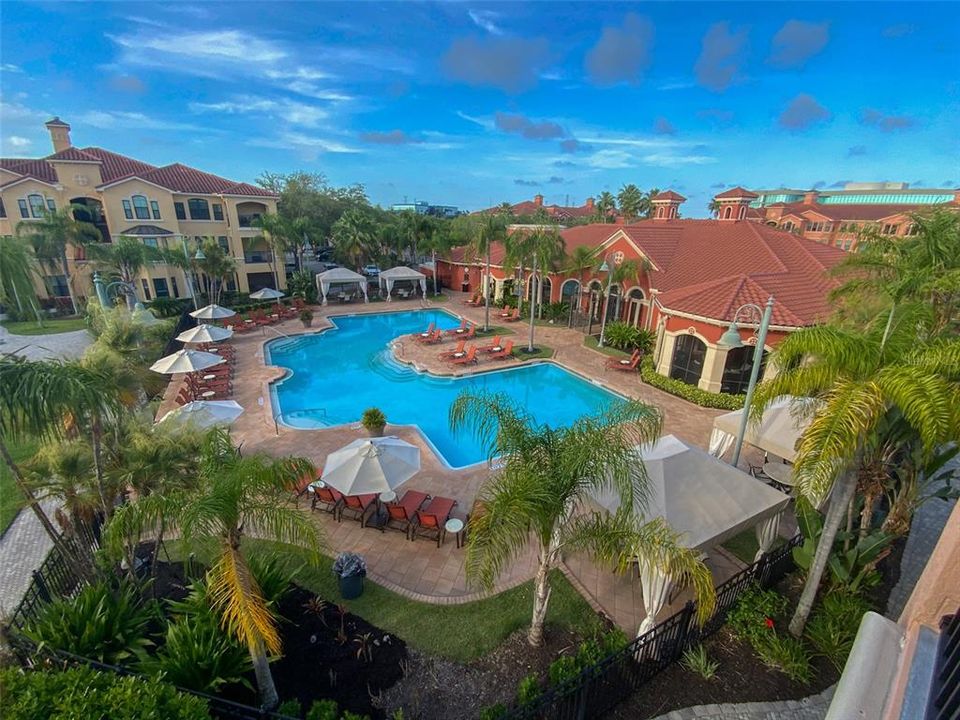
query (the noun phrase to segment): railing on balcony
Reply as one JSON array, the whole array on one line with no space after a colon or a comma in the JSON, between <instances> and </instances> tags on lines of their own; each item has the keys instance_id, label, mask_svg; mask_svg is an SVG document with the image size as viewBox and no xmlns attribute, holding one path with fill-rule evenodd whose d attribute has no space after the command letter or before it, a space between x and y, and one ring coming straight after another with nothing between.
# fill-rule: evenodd
<instances>
[{"instance_id":1,"label":"railing on balcony","mask_svg":"<svg viewBox=\"0 0 960 720\"><path fill-rule=\"evenodd\" d=\"M244 252L244 262L249 263L269 263L273 262L273 252L266 250L252 250Z\"/></svg>"},{"instance_id":2,"label":"railing on balcony","mask_svg":"<svg viewBox=\"0 0 960 720\"><path fill-rule=\"evenodd\" d=\"M261 217L261 213L249 213L247 214L239 214L238 216L239 228L256 228L256 223Z\"/></svg>"}]
</instances>

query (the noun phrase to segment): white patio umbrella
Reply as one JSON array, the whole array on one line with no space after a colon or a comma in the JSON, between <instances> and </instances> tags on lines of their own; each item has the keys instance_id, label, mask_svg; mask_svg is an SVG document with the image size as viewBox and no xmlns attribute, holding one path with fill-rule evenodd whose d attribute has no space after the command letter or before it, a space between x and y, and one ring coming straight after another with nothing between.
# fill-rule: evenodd
<instances>
[{"instance_id":1,"label":"white patio umbrella","mask_svg":"<svg viewBox=\"0 0 960 720\"><path fill-rule=\"evenodd\" d=\"M216 342L228 339L233 335L233 330L229 328L222 328L208 324L201 324L179 334L176 339L185 343L197 343Z\"/></svg>"},{"instance_id":2,"label":"white patio umbrella","mask_svg":"<svg viewBox=\"0 0 960 720\"><path fill-rule=\"evenodd\" d=\"M359 439L328 455L321 480L346 495L352 495L392 491L420 470L420 448L394 437Z\"/></svg>"},{"instance_id":3,"label":"white patio umbrella","mask_svg":"<svg viewBox=\"0 0 960 720\"><path fill-rule=\"evenodd\" d=\"M285 293L279 291L272 288L264 288L262 289L250 294L250 299L257 300L265 300L278 299L284 297Z\"/></svg>"},{"instance_id":4,"label":"white patio umbrella","mask_svg":"<svg viewBox=\"0 0 960 720\"><path fill-rule=\"evenodd\" d=\"M188 349L184 349L162 358L157 361L149 368L153 371L163 374L172 374L196 372L225 362L224 358L217 354Z\"/></svg>"},{"instance_id":5,"label":"white patio umbrella","mask_svg":"<svg viewBox=\"0 0 960 720\"><path fill-rule=\"evenodd\" d=\"M236 312L231 309L220 306L216 304L210 304L190 313L192 317L200 319L214 320L223 319L236 315Z\"/></svg>"},{"instance_id":6,"label":"white patio umbrella","mask_svg":"<svg viewBox=\"0 0 960 720\"><path fill-rule=\"evenodd\" d=\"M225 401L194 401L186 404L165 414L159 422L167 425L188 426L199 428L207 428L219 425L231 424L245 411L236 401L227 400Z\"/></svg>"}]
</instances>

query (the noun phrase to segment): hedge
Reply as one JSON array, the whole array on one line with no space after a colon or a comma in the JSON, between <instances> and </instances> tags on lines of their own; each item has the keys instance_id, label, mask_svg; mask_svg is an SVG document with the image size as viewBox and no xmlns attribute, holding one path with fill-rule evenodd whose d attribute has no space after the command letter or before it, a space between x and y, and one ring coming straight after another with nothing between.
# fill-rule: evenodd
<instances>
[{"instance_id":1,"label":"hedge","mask_svg":"<svg viewBox=\"0 0 960 720\"><path fill-rule=\"evenodd\" d=\"M654 367L652 359L648 357L641 362L640 371L641 377L644 382L654 387L703 407L731 410L736 410L743 407L745 396L741 394L715 393L704 390L698 387L657 373Z\"/></svg>"},{"instance_id":2,"label":"hedge","mask_svg":"<svg viewBox=\"0 0 960 720\"><path fill-rule=\"evenodd\" d=\"M62 670L25 671L12 667L0 669L0 693L4 698L4 716L12 718L56 718L60 720L88 720L92 718L109 718L113 720L211 720L204 699L181 693L169 684L153 679L99 672L87 667L75 667Z\"/></svg>"}]
</instances>

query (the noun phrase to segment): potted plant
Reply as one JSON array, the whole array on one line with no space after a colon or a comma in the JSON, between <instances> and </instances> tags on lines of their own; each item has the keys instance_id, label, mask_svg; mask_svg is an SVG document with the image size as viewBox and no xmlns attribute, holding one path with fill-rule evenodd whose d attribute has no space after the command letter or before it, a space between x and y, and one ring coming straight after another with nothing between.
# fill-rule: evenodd
<instances>
[{"instance_id":1,"label":"potted plant","mask_svg":"<svg viewBox=\"0 0 960 720\"><path fill-rule=\"evenodd\" d=\"M354 553L344 552L338 554L333 565L333 572L337 575L340 592L344 599L353 599L360 596L363 591L363 578L366 574L366 565L362 556Z\"/></svg>"},{"instance_id":2,"label":"potted plant","mask_svg":"<svg viewBox=\"0 0 960 720\"><path fill-rule=\"evenodd\" d=\"M299 318L305 328L311 327L313 319L313 312L309 308L305 308L300 311Z\"/></svg>"},{"instance_id":3,"label":"potted plant","mask_svg":"<svg viewBox=\"0 0 960 720\"><path fill-rule=\"evenodd\" d=\"M384 430L386 423L386 418L383 412L376 407L372 407L365 410L362 415L361 422L362 426L366 429L371 437L379 437L383 435Z\"/></svg>"}]
</instances>

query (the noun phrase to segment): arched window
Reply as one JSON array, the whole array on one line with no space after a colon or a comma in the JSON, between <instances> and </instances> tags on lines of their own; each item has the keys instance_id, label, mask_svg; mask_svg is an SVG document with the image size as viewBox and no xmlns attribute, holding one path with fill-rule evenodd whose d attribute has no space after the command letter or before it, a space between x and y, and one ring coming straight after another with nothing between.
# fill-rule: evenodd
<instances>
[{"instance_id":1,"label":"arched window","mask_svg":"<svg viewBox=\"0 0 960 720\"><path fill-rule=\"evenodd\" d=\"M46 210L43 197L38 194L30 194L27 198L30 208L31 216L34 218L39 218L43 216Z\"/></svg>"},{"instance_id":2,"label":"arched window","mask_svg":"<svg viewBox=\"0 0 960 720\"><path fill-rule=\"evenodd\" d=\"M621 289L618 285L614 284L610 289L606 309L606 314L607 322L618 320L621 304L622 294Z\"/></svg>"},{"instance_id":3,"label":"arched window","mask_svg":"<svg viewBox=\"0 0 960 720\"><path fill-rule=\"evenodd\" d=\"M723 217L725 219L730 219L732 216L732 209L729 205L724 208L724 212Z\"/></svg>"},{"instance_id":4,"label":"arched window","mask_svg":"<svg viewBox=\"0 0 960 720\"><path fill-rule=\"evenodd\" d=\"M746 207L745 206L741 206L739 212L739 219L742 219L741 220L745 218L746 211Z\"/></svg>"},{"instance_id":5,"label":"arched window","mask_svg":"<svg viewBox=\"0 0 960 720\"><path fill-rule=\"evenodd\" d=\"M782 229L787 231L791 231L794 229L794 225L792 221L788 220L783 223L782 228Z\"/></svg>"},{"instance_id":6,"label":"arched window","mask_svg":"<svg viewBox=\"0 0 960 720\"><path fill-rule=\"evenodd\" d=\"M576 297L580 291L580 285L578 281L574 279L568 279L562 284L561 291L561 301L565 302L569 302L571 297Z\"/></svg>"},{"instance_id":7,"label":"arched window","mask_svg":"<svg viewBox=\"0 0 960 720\"><path fill-rule=\"evenodd\" d=\"M209 205L207 201L203 199L194 198L188 200L188 205L190 217L193 220L210 220L211 217Z\"/></svg>"},{"instance_id":8,"label":"arched window","mask_svg":"<svg viewBox=\"0 0 960 720\"><path fill-rule=\"evenodd\" d=\"M670 377L691 385L697 385L702 375L706 346L703 341L693 335L685 334L676 337L670 373Z\"/></svg>"},{"instance_id":9,"label":"arched window","mask_svg":"<svg viewBox=\"0 0 960 720\"><path fill-rule=\"evenodd\" d=\"M722 377L720 391L724 393L739 394L746 392L753 365L755 348L750 345L732 349L728 352ZM762 377L763 370L768 355L764 351L761 363L760 373L757 377Z\"/></svg>"},{"instance_id":10,"label":"arched window","mask_svg":"<svg viewBox=\"0 0 960 720\"><path fill-rule=\"evenodd\" d=\"M135 216L138 219L150 219L149 205L146 197L142 195L135 195L131 197Z\"/></svg>"},{"instance_id":11,"label":"arched window","mask_svg":"<svg viewBox=\"0 0 960 720\"><path fill-rule=\"evenodd\" d=\"M657 218L663 218L664 214L664 208L662 207L658 207L657 210Z\"/></svg>"}]
</instances>

